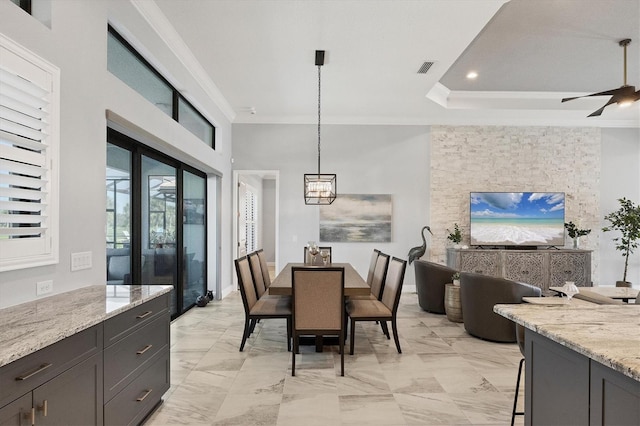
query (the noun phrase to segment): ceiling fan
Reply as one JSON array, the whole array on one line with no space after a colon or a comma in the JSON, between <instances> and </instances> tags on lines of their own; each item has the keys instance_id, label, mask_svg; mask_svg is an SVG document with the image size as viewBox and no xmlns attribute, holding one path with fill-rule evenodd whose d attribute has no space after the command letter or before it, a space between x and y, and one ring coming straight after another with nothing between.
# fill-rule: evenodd
<instances>
[{"instance_id":1,"label":"ceiling fan","mask_svg":"<svg viewBox=\"0 0 640 426\"><path fill-rule=\"evenodd\" d=\"M624 81L621 87L614 89L577 97L563 98L561 102L565 102L584 97L605 96L611 96L607 103L599 109L588 115L587 117L600 116L605 108L610 105L616 103L622 107L627 106L640 99L640 90L636 91L634 86L627 85L627 47L630 43L632 39L623 39L618 44L624 48Z\"/></svg>"}]
</instances>

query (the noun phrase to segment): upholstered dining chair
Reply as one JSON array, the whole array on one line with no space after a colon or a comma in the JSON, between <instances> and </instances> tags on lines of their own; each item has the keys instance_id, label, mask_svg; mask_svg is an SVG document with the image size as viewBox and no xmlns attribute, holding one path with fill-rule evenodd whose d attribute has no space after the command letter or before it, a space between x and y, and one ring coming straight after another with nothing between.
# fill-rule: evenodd
<instances>
[{"instance_id":1,"label":"upholstered dining chair","mask_svg":"<svg viewBox=\"0 0 640 426\"><path fill-rule=\"evenodd\" d=\"M350 299L367 299L380 300L387 272L389 261L389 255L388 255L379 251L376 255L376 259L370 280L368 277L367 283L370 287L370 294L363 296L350 296Z\"/></svg>"},{"instance_id":2,"label":"upholstered dining chair","mask_svg":"<svg viewBox=\"0 0 640 426\"><path fill-rule=\"evenodd\" d=\"M252 276L256 291L258 299L262 297L266 294L267 289L265 284L264 277L260 260L258 255L255 251L247 255L249 260Z\"/></svg>"},{"instance_id":3,"label":"upholstered dining chair","mask_svg":"<svg viewBox=\"0 0 640 426\"><path fill-rule=\"evenodd\" d=\"M344 267L322 267L318 268L292 267L292 305L293 325L292 376L295 376L296 354L298 352L299 338L302 335L338 336L341 359L341 376L344 376L344 337L345 333L344 326Z\"/></svg>"},{"instance_id":4,"label":"upholstered dining chair","mask_svg":"<svg viewBox=\"0 0 640 426\"><path fill-rule=\"evenodd\" d=\"M316 255L315 260L314 260L312 255L308 252L308 248L306 245L304 248L304 263L308 265L319 266L324 266L324 264L320 254ZM329 255L328 259L328 263L331 263L332 256L331 247L329 246L322 247L318 247L319 252L323 250L327 250Z\"/></svg>"},{"instance_id":5,"label":"upholstered dining chair","mask_svg":"<svg viewBox=\"0 0 640 426\"><path fill-rule=\"evenodd\" d=\"M399 304L406 266L406 261L393 256L387 269L381 300L369 299L353 299L348 301L346 306L347 314L350 320L350 354L354 354L355 334L355 323L358 321L380 321L387 336L389 338L388 330L386 330L386 321L391 321L395 344L398 353L402 353L399 341L397 326L397 309Z\"/></svg>"},{"instance_id":6,"label":"upholstered dining chair","mask_svg":"<svg viewBox=\"0 0 640 426\"><path fill-rule=\"evenodd\" d=\"M271 278L269 274L268 266L265 254L263 249L259 249L254 253L257 253L259 259L264 281L265 287L268 289L271 284Z\"/></svg>"},{"instance_id":7,"label":"upholstered dining chair","mask_svg":"<svg viewBox=\"0 0 640 426\"><path fill-rule=\"evenodd\" d=\"M235 264L240 290L245 312L245 325L242 340L239 351L242 352L247 339L251 332L251 323L260 319L283 318L287 320L287 349L291 351L291 339L292 313L290 299L285 297L266 297L258 298L256 292L253 280L249 259L245 256L235 260Z\"/></svg>"},{"instance_id":8,"label":"upholstered dining chair","mask_svg":"<svg viewBox=\"0 0 640 426\"><path fill-rule=\"evenodd\" d=\"M366 281L369 286L371 286L371 282L373 278L374 273L378 257L381 252L380 250L376 249L374 249L371 258Z\"/></svg>"}]
</instances>

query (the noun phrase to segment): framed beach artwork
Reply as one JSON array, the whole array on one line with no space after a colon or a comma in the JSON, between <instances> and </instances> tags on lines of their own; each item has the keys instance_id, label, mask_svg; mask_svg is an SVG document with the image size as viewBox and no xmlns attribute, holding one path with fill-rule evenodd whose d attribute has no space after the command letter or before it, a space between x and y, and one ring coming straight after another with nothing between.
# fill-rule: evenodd
<instances>
[{"instance_id":1,"label":"framed beach artwork","mask_svg":"<svg viewBox=\"0 0 640 426\"><path fill-rule=\"evenodd\" d=\"M326 242L391 242L392 216L392 199L391 194L338 194L336 200L330 205L324 205L320 206L319 236L321 241Z\"/></svg>"}]
</instances>

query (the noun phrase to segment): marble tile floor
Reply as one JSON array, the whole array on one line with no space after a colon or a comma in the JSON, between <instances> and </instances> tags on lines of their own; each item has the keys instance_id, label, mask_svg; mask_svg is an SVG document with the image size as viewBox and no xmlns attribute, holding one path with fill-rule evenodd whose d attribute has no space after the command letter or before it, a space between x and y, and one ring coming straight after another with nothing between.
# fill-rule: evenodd
<instances>
[{"instance_id":1,"label":"marble tile floor","mask_svg":"<svg viewBox=\"0 0 640 426\"><path fill-rule=\"evenodd\" d=\"M238 352L244 319L240 293L234 293L221 301L215 301L202 308L194 308L171 324L171 387L164 397L164 402L145 425L278 425L282 426L345 425L509 425L518 365L521 356L517 345L486 342L468 335L461 324L449 322L445 316L426 313L419 308L416 294L403 293L398 315L402 354L398 354L392 339L388 341L375 323L362 322L356 325L356 355L345 355L345 377L340 377L340 357L337 346L328 346L323 353L315 353L313 347L302 347L296 362L296 377L291 376L291 353L286 350L286 324L284 320L262 320L246 343L244 352ZM519 401L520 411L524 403L523 381ZM523 425L523 416L516 416L516 425Z\"/></svg>"}]
</instances>

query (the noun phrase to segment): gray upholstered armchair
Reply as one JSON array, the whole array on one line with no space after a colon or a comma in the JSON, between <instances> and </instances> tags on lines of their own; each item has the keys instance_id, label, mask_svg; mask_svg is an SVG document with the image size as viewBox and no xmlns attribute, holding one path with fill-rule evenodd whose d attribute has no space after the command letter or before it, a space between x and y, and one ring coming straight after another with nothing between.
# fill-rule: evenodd
<instances>
[{"instance_id":1,"label":"gray upholstered armchair","mask_svg":"<svg viewBox=\"0 0 640 426\"><path fill-rule=\"evenodd\" d=\"M461 273L460 283L461 287L461 302L465 329L469 334L482 339L499 342L516 342L516 330L515 323L493 312L493 305L498 304L509 304L522 303L522 297L540 297L541 289L532 285L513 281L507 279L472 273Z\"/></svg>"},{"instance_id":2,"label":"gray upholstered armchair","mask_svg":"<svg viewBox=\"0 0 640 426\"><path fill-rule=\"evenodd\" d=\"M456 270L443 265L418 259L413 262L415 270L415 276L416 290L420 307L424 310L428 312L440 314L445 314L444 302L445 284L452 282L452 277Z\"/></svg>"}]
</instances>

